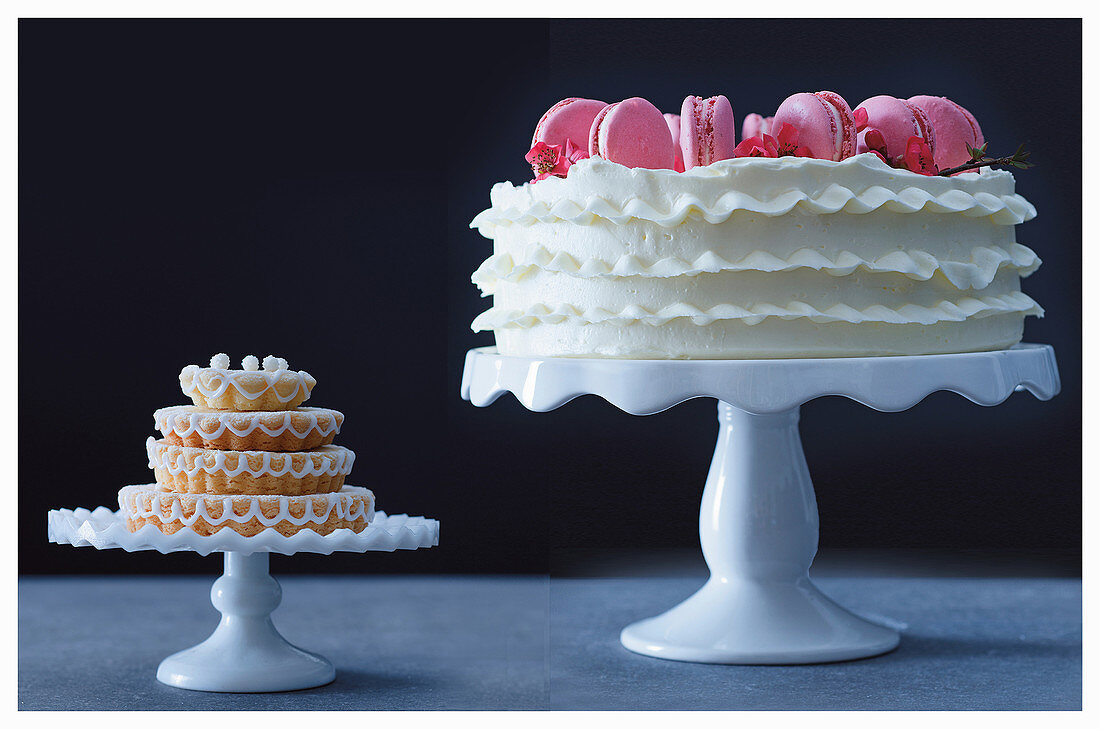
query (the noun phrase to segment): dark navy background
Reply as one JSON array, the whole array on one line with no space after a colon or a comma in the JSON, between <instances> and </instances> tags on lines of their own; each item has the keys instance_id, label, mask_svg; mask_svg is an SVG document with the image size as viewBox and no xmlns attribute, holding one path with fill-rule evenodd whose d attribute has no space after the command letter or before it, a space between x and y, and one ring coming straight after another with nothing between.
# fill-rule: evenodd
<instances>
[{"instance_id":1,"label":"dark navy background","mask_svg":"<svg viewBox=\"0 0 1100 729\"><path fill-rule=\"evenodd\" d=\"M417 553L279 557L277 571L544 572L555 556L575 550L691 548L697 544L697 509L716 434L714 401L693 401L653 417L631 417L590 396L547 414L529 414L509 396L482 410L458 399L464 351L493 341L469 331L469 321L487 305L468 279L492 245L467 227L496 181L529 179L523 156L540 113L562 97L645 98L675 112L686 94L727 94L740 121L750 111L769 115L790 92L831 89L854 105L875 93L948 95L975 113L994 154L1008 154L1026 142L1038 166L1017 174L1017 190L1035 204L1040 215L1017 233L1045 262L1023 288L1046 308L1046 319L1028 321L1025 340L1055 345L1063 379L1063 393L1046 404L1022 394L995 408L982 408L949 393L937 393L906 413L882 414L837 397L805 405L801 432L820 507L822 547L1023 550L1079 555L1081 532L1081 21L962 21L21 21L19 25L20 572L214 572L215 558L75 549L46 543L45 513L48 508L113 504L119 486L151 480L143 449L155 408L184 401L176 378L181 367L218 353L284 356L319 379L311 405L336 407L348 416L338 442L357 451L352 483L375 489L382 509L436 516L443 522L440 548Z\"/></svg>"}]
</instances>

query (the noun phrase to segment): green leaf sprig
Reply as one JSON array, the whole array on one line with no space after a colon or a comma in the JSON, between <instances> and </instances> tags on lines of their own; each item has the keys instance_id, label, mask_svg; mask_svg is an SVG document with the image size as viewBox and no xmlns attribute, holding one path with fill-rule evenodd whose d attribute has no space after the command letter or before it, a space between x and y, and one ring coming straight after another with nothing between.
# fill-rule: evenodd
<instances>
[{"instance_id":1,"label":"green leaf sprig","mask_svg":"<svg viewBox=\"0 0 1100 729\"><path fill-rule=\"evenodd\" d=\"M1023 150L1025 145L1021 144L1015 153L1009 157L994 158L987 156L988 142L978 147L973 147L967 143L967 149L971 159L967 163L938 172L939 176L949 176L957 173L980 168L980 167L997 165L1008 166L1019 169L1027 169L1035 165L1027 160L1031 152Z\"/></svg>"}]
</instances>

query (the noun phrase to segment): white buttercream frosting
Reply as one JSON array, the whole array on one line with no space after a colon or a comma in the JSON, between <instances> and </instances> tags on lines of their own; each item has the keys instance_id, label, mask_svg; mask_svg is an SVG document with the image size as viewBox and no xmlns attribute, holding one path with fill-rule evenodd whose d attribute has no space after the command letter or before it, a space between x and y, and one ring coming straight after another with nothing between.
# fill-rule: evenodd
<instances>
[{"instance_id":1,"label":"white buttercream frosting","mask_svg":"<svg viewBox=\"0 0 1100 729\"><path fill-rule=\"evenodd\" d=\"M900 213L958 213L968 217L989 217L1000 226L1022 223L1036 216L1034 206L1014 192L1014 178L1006 171L988 170L981 174L950 177L926 176L890 167L870 152L838 162L798 157L728 159L684 172L630 168L596 157L573 164L566 179L554 177L517 187L505 181L494 186L490 194L492 207L476 216L471 225L492 238L494 226L563 220L584 224L598 217L622 224L633 219L647 220L669 227L679 224L693 214L713 224L722 222L738 209L770 216L783 216L796 208L819 215L840 212L860 214L882 209Z\"/></svg>"},{"instance_id":2,"label":"white buttercream frosting","mask_svg":"<svg viewBox=\"0 0 1100 729\"><path fill-rule=\"evenodd\" d=\"M520 185L497 183L490 194L492 205L470 224L495 242L493 255L474 273L473 280L495 304L474 321L474 330L494 329L501 352L555 356L655 357L824 356L872 353L897 354L999 348L1018 341L1024 315L1042 315L1042 308L1019 290L1019 281L1042 263L1032 250L1016 242L1014 226L1035 216L1035 207L1015 192L1012 174L998 170L953 177L926 176L891 168L867 153L838 162L796 157L730 159L684 172L627 168L595 157L572 165L567 177ZM806 343L783 340L784 330ZM805 320L811 328L790 324Z\"/></svg>"},{"instance_id":3,"label":"white buttercream frosting","mask_svg":"<svg viewBox=\"0 0 1100 729\"><path fill-rule=\"evenodd\" d=\"M781 258L770 251L756 250L736 260L728 260L715 251L705 251L692 261L672 255L657 260L647 259L626 252L613 260L594 257L579 260L569 253L550 250L535 242L522 252L517 260L509 253L494 254L474 272L472 279L486 295L494 295L499 281L514 282L539 271L566 273L583 278L631 276L665 278L731 271L787 272L802 269L821 271L833 276L845 276L859 269L872 272L899 273L915 280L926 281L939 271L957 288L986 288L1002 268L1016 269L1022 277L1032 273L1042 263L1034 251L1015 242L1005 246L980 246L970 249L970 259L963 261L941 260L931 253L921 250L896 250L871 257L844 249L831 258L815 248L801 248Z\"/></svg>"}]
</instances>

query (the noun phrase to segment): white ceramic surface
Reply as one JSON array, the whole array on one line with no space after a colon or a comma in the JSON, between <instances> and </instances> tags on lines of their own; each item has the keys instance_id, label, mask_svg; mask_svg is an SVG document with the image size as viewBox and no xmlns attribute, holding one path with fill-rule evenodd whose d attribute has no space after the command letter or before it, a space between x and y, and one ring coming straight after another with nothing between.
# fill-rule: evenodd
<instances>
[{"instance_id":1,"label":"white ceramic surface","mask_svg":"<svg viewBox=\"0 0 1100 729\"><path fill-rule=\"evenodd\" d=\"M652 415L693 397L712 397L754 414L784 412L822 395L843 395L882 412L907 410L932 392L949 389L983 406L1001 403L1018 385L1045 401L1061 389L1053 349L1048 345L1021 344L1011 349L993 352L916 356L767 360L628 360L512 357L497 354L493 346L468 351L461 388L462 397L481 407L489 404L506 392L512 392L527 409L540 412L552 410L581 395L596 394L629 414Z\"/></svg>"},{"instance_id":2,"label":"white ceramic surface","mask_svg":"<svg viewBox=\"0 0 1100 729\"><path fill-rule=\"evenodd\" d=\"M281 588L268 572L269 552L258 552L248 555L226 552L224 575L216 580L211 590L211 601L223 616L213 634L200 644L167 657L158 667L157 679L163 683L190 690L226 692L266 692L304 689L326 684L335 679L335 669L329 661L291 645L275 629L269 614L281 603Z\"/></svg>"},{"instance_id":3,"label":"white ceramic surface","mask_svg":"<svg viewBox=\"0 0 1100 729\"><path fill-rule=\"evenodd\" d=\"M186 528L172 534L164 534L152 524L130 533L119 513L101 505L92 511L84 508L51 510L47 516L48 537L51 542L76 546L91 546L99 549L120 548L126 551L155 550L160 552L193 551L205 555L215 552L234 552L242 554L257 552L274 552L287 555L303 552L330 554L335 551L361 552L424 548L438 545L439 523L436 519L400 514L391 516L379 510L367 528L357 533L349 529L340 529L323 536L311 530L303 530L289 537L283 535L272 529L267 529L252 537L245 537L230 529L222 529L210 536L201 536Z\"/></svg>"},{"instance_id":4,"label":"white ceramic surface","mask_svg":"<svg viewBox=\"0 0 1100 729\"><path fill-rule=\"evenodd\" d=\"M287 555L302 552L330 554L334 551L358 552L424 548L438 545L439 522L433 519L376 513L373 522L361 533L342 528L324 536L307 529L287 538L271 528L249 538L225 528L210 536L199 536L187 528L167 536L150 524L131 534L119 514L102 505L95 509L53 510L48 513L48 537L51 542L104 549L121 548L127 551L156 550L160 552L195 551L204 555L217 551L224 552L224 573L211 588L211 601L223 616L213 634L202 643L163 659L156 676L162 682L183 689L224 692L271 692L310 688L332 682L336 672L328 660L291 645L276 630L269 615L281 602L281 588L268 571L270 551Z\"/></svg>"},{"instance_id":5,"label":"white ceramic surface","mask_svg":"<svg viewBox=\"0 0 1100 729\"><path fill-rule=\"evenodd\" d=\"M905 410L936 390L952 390L981 405L996 405L1020 388L1046 401L1061 389L1051 347L1023 344L1001 352L928 356L799 360L651 361L508 357L496 354L493 348L472 349L467 355L461 396L482 407L510 391L530 410L548 411L584 394L596 394L631 414L652 414L697 396L718 398L720 433L700 509L700 540L712 576L691 598L662 614L627 626L619 636L626 649L666 659L712 663L761 664L817 663L873 656L893 649L900 639L896 630L861 619L831 601L812 584L807 573L817 550L818 518L816 503L798 432L799 405L822 395L844 395L881 411Z\"/></svg>"}]
</instances>

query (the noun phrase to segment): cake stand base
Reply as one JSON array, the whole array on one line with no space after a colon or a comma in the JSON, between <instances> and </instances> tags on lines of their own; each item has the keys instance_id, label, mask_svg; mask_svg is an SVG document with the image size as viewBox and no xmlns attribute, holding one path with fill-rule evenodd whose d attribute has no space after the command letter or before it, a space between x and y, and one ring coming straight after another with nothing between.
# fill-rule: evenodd
<instances>
[{"instance_id":1,"label":"cake stand base","mask_svg":"<svg viewBox=\"0 0 1100 729\"><path fill-rule=\"evenodd\" d=\"M634 652L658 658L705 663L736 664L794 664L839 661L875 656L893 650L899 643L899 632L858 618L833 602L813 585L808 578L801 578L790 584L771 584L749 581L730 581L712 577L705 586L684 602L659 616L633 623L622 630L620 637L623 646Z\"/></svg>"},{"instance_id":2,"label":"cake stand base","mask_svg":"<svg viewBox=\"0 0 1100 729\"><path fill-rule=\"evenodd\" d=\"M273 528L248 537L229 529L221 529L212 535L202 536L187 528L166 534L150 523L131 533L122 514L102 506L90 511L84 508L51 510L47 516L48 539L54 543L101 549L121 548L129 552L155 550L164 553L191 551L204 555L219 551L224 553L224 573L211 587L211 601L223 617L213 634L200 644L162 660L156 676L160 682L183 689L222 692L273 692L312 688L332 682L336 673L330 661L289 644L276 630L269 615L281 603L281 586L269 575L269 554L319 553L412 550L438 545L439 521L419 516L390 515L378 510L370 525L358 532L341 528L323 536L308 528L286 537Z\"/></svg>"},{"instance_id":3,"label":"cake stand base","mask_svg":"<svg viewBox=\"0 0 1100 729\"><path fill-rule=\"evenodd\" d=\"M326 659L293 646L278 633L269 616L281 601L281 587L269 573L269 554L265 552L247 554L225 552L225 574L216 580L211 590L211 601L222 614L221 621L212 635L200 644L172 655L162 661L157 672L157 679L163 683L184 689L219 692L264 692L285 691L317 687L335 680L335 668Z\"/></svg>"},{"instance_id":4,"label":"cake stand base","mask_svg":"<svg viewBox=\"0 0 1100 729\"><path fill-rule=\"evenodd\" d=\"M817 548L818 520L816 502L798 431L799 408L771 414L752 414L719 402L719 437L701 503L699 530L703 552L712 574L708 582L691 598L659 616L631 624L620 633L623 646L635 652L668 659L712 663L780 664L828 662L873 656L894 649L900 640L897 631L864 621L834 603L814 586L807 575Z\"/></svg>"},{"instance_id":5,"label":"cake stand base","mask_svg":"<svg viewBox=\"0 0 1100 729\"><path fill-rule=\"evenodd\" d=\"M718 402L719 435L702 497L699 520L700 544L711 578L695 595L660 615L628 625L619 635L624 648L649 656L693 662L743 664L804 664L856 659L885 653L899 645L899 632L855 616L826 597L812 583L808 573L817 550L819 526L816 498L798 432L799 408L805 402L824 395L842 395L882 411L904 411L935 391L950 390L982 405L997 405L1018 389L1026 389L1044 401L1059 392L1060 382L1051 346L1022 344L1004 351L937 355L793 360L597 360L505 356L488 347L468 352L461 395L479 407L488 405L505 392L512 392L526 408L537 411L552 410L583 394L595 394L632 415L654 414L693 397L715 397Z\"/></svg>"}]
</instances>

